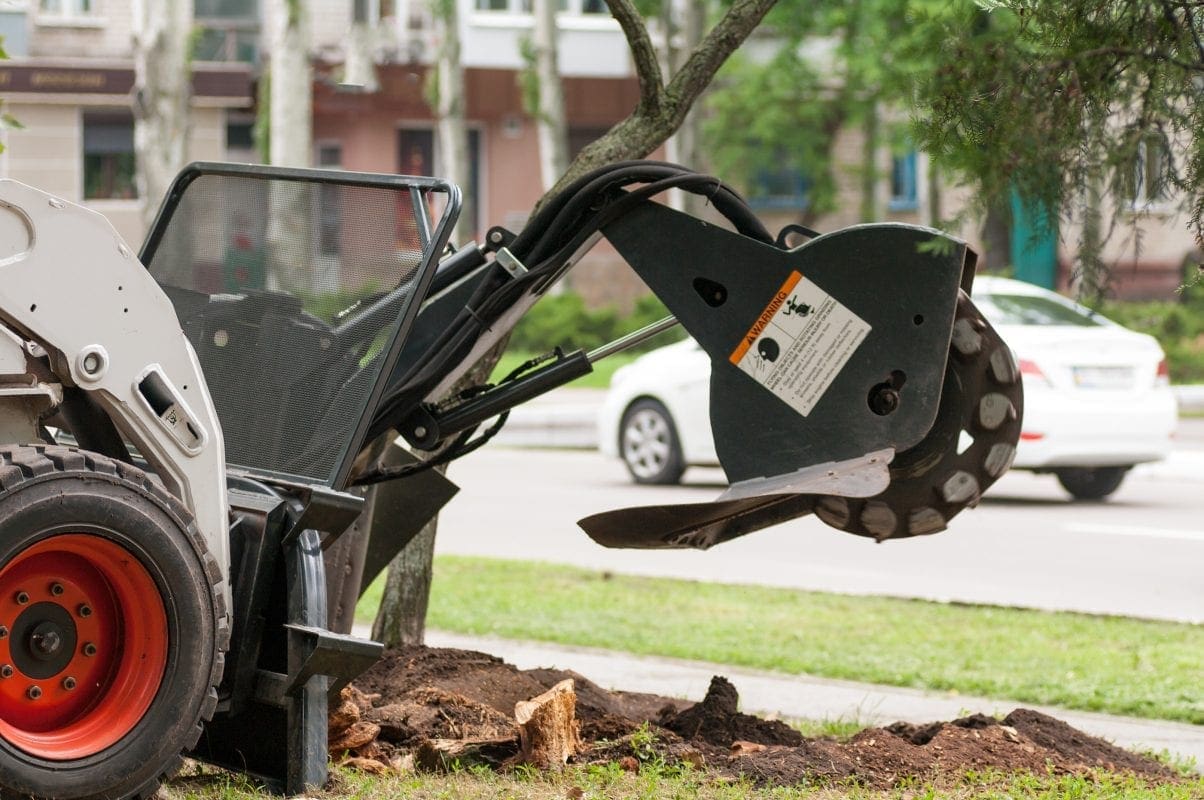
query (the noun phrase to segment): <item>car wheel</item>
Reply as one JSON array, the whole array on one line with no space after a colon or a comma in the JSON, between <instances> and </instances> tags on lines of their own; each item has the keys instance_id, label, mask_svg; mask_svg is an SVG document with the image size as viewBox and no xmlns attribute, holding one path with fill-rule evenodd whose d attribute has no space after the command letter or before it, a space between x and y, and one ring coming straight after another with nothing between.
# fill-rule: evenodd
<instances>
[{"instance_id":1,"label":"car wheel","mask_svg":"<svg viewBox=\"0 0 1204 800\"><path fill-rule=\"evenodd\" d=\"M685 470L685 466L678 435L670 413L659 401L645 398L633 403L624 414L621 422L619 447L622 458L636 483L664 485L678 483Z\"/></svg>"},{"instance_id":2,"label":"car wheel","mask_svg":"<svg viewBox=\"0 0 1204 800\"><path fill-rule=\"evenodd\" d=\"M1078 500L1101 500L1112 494L1118 489L1130 468L1121 467L1082 468L1069 468L1056 470L1055 474L1061 485Z\"/></svg>"}]
</instances>

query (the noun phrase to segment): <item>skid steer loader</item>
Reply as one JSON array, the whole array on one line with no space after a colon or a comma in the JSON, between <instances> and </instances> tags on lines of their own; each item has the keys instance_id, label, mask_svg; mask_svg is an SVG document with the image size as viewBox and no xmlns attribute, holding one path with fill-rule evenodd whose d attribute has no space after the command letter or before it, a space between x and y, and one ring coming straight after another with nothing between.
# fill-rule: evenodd
<instances>
[{"instance_id":1,"label":"skid steer loader","mask_svg":"<svg viewBox=\"0 0 1204 800\"><path fill-rule=\"evenodd\" d=\"M0 794L5 798L123 798L148 796L186 755L249 773L276 790L295 794L326 780L326 698L378 658L380 645L348 635L357 594L457 491L434 466L462 456L489 439L511 407L589 371L592 362L672 323L672 319L589 354L556 348L495 386L470 385L469 369L603 235L712 357L712 427L730 486L714 503L624 509L585 518L585 532L607 547L706 547L812 512L836 528L881 540L938 532L1010 466L1023 403L1016 362L969 298L975 258L963 243L928 229L894 224L859 226L821 236L797 227L774 237L724 183L671 164L630 161L587 174L535 214L519 234L493 227L482 245L447 248L460 203L458 188L435 179L217 164L192 164L174 184L139 255L130 249L100 215L14 181L0 181ZM652 200L670 188L705 195L715 219L695 219Z\"/></svg>"}]
</instances>

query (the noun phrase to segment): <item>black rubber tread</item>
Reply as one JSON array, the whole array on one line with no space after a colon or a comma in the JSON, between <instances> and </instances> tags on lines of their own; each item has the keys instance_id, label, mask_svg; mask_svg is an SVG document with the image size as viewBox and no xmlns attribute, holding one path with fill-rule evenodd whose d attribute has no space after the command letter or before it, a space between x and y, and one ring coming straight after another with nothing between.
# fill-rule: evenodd
<instances>
[{"instance_id":1,"label":"black rubber tread","mask_svg":"<svg viewBox=\"0 0 1204 800\"><path fill-rule=\"evenodd\" d=\"M1125 466L1087 468L1083 467L1063 468L1055 469L1054 472L1061 486L1077 500L1093 501L1103 500L1119 489L1131 467Z\"/></svg>"},{"instance_id":2,"label":"black rubber tread","mask_svg":"<svg viewBox=\"0 0 1204 800\"><path fill-rule=\"evenodd\" d=\"M979 502L981 494L1009 468L1019 438L1023 415L1022 381L1012 353L964 292L959 292L952 341L937 417L930 431L916 446L896 455L891 465L891 483L885 491L871 498L820 497L816 504L816 515L832 527L879 541L941 532L955 515ZM973 444L958 453L962 430L973 436ZM998 414L982 412L982 403L989 398L991 409L998 407ZM1000 420L991 428L982 421L989 416Z\"/></svg>"},{"instance_id":3,"label":"black rubber tread","mask_svg":"<svg viewBox=\"0 0 1204 800\"><path fill-rule=\"evenodd\" d=\"M223 675L225 654L230 642L230 619L221 585L223 581L222 572L187 507L139 467L93 452L65 446L36 443L28 445L0 445L0 501L21 488L74 473L132 488L154 503L175 520L188 539L208 581L214 617L213 626L216 649L208 681L208 687L192 731L180 753L161 765L157 775L133 790L110 800L148 800L156 794L160 785L183 767L182 753L193 748L201 737L205 723L212 719L218 703L218 688ZM0 793L7 800L10 794L6 790Z\"/></svg>"}]
</instances>

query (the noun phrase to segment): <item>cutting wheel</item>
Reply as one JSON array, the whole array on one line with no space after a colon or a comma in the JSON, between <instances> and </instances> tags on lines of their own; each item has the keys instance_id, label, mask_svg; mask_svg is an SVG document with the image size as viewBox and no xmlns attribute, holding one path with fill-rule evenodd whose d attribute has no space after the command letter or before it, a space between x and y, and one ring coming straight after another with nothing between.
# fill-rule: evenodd
<instances>
[{"instance_id":1,"label":"cutting wheel","mask_svg":"<svg viewBox=\"0 0 1204 800\"><path fill-rule=\"evenodd\" d=\"M933 427L917 445L897 455L891 465L891 484L883 493L866 499L829 496L820 498L814 512L828 525L855 534L882 540L942 532L955 514L978 503L982 495L1011 465L1020 433L1023 408L1023 393L1019 369L1010 349L963 291L959 296L939 409Z\"/></svg>"}]
</instances>

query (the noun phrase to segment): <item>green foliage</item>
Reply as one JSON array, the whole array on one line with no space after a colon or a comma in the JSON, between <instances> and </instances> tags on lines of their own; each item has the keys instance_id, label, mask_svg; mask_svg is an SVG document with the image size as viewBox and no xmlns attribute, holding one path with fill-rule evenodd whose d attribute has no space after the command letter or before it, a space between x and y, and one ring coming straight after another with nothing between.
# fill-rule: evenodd
<instances>
[{"instance_id":1,"label":"green foliage","mask_svg":"<svg viewBox=\"0 0 1204 800\"><path fill-rule=\"evenodd\" d=\"M262 163L270 163L271 130L270 115L271 89L271 73L269 69L264 69L259 76L257 88L257 112L252 128L252 137L255 149Z\"/></svg>"},{"instance_id":2,"label":"green foliage","mask_svg":"<svg viewBox=\"0 0 1204 800\"><path fill-rule=\"evenodd\" d=\"M799 173L808 184L808 210L819 214L832 208L835 191L829 161L838 113L832 91L797 49L783 48L767 64L757 64L736 55L728 62L707 102L709 114L703 126L709 156L716 172L751 196L758 179L787 169Z\"/></svg>"},{"instance_id":3,"label":"green foliage","mask_svg":"<svg viewBox=\"0 0 1204 800\"><path fill-rule=\"evenodd\" d=\"M911 56L899 46L916 6L926 6L935 0L781 0L768 16L766 23L783 45L766 63L734 59L724 70L707 106L712 113L704 132L718 172L747 189L759 176L789 168L803 175L808 184L808 211L817 214L832 209L835 198L833 144L840 129L860 124L867 138L867 149L872 151L882 139L898 148L908 143L903 125L882 125L879 116L884 107L909 107L913 93ZM874 165L868 159L857 167L863 176L863 217L871 216Z\"/></svg>"},{"instance_id":4,"label":"green foliage","mask_svg":"<svg viewBox=\"0 0 1204 800\"><path fill-rule=\"evenodd\" d=\"M14 129L23 129L24 126L14 117L7 113L2 111L4 101L0 98L0 131ZM5 60L9 57L3 45L4 38L0 35L0 60ZM0 153L5 149L4 143L0 141Z\"/></svg>"},{"instance_id":5,"label":"green foliage","mask_svg":"<svg viewBox=\"0 0 1204 800\"><path fill-rule=\"evenodd\" d=\"M561 294L545 296L522 318L514 330L509 344L512 349L536 353L547 352L557 346L562 346L590 350L669 314L664 305L651 294L640 299L630 315L622 316L613 308L588 309L579 294L567 292ZM648 349L668 343L670 334L665 334L637 349ZM682 335L679 330L675 338L680 339Z\"/></svg>"},{"instance_id":6,"label":"green foliage","mask_svg":"<svg viewBox=\"0 0 1204 800\"><path fill-rule=\"evenodd\" d=\"M1125 326L1151 335L1158 339L1167 356L1171 381L1175 383L1204 383L1204 295L1189 302L1177 303L1173 302L1109 303L1100 310L1107 317Z\"/></svg>"},{"instance_id":7,"label":"green foliage","mask_svg":"<svg viewBox=\"0 0 1204 800\"><path fill-rule=\"evenodd\" d=\"M534 119L540 118L541 112L539 95L540 85L537 67L537 50L532 38L525 34L519 37L519 50L523 63L523 67L517 74L516 80L519 88L522 106L525 113Z\"/></svg>"},{"instance_id":8,"label":"green foliage","mask_svg":"<svg viewBox=\"0 0 1204 800\"><path fill-rule=\"evenodd\" d=\"M601 764L569 765L563 771L532 774L528 771L496 772L470 769L447 773L412 771L380 777L345 768L334 768L330 785L311 795L328 800L513 800L559 800L575 797L597 800L787 800L1049 800L1198 800L1204 790L1204 779L1197 774L1184 775L1181 781L1153 783L1133 775L1101 771L1070 775L1020 772L976 771L935 780L927 776L902 779L897 787L882 789L839 783L805 783L792 787L759 786L749 779L720 778L699 770L643 764L637 772L628 772L613 761ZM161 793L165 800L269 800L274 796L238 777L203 766L167 782Z\"/></svg>"},{"instance_id":9,"label":"green foliage","mask_svg":"<svg viewBox=\"0 0 1204 800\"><path fill-rule=\"evenodd\" d=\"M978 5L963 1L928 5L909 28L904 50L922 69L915 73L921 114L917 134L924 149L974 182L983 208L998 200L1014 186L1024 198L1058 210L1064 219L1083 222L1107 235L1107 220L1132 218L1138 159L1163 153L1165 189L1178 191L1192 211L1192 222L1199 239L1204 203L1204 108L1201 97L1204 56L1201 9L1198 4L1165 0L1069 0L1037 3L1030 0L996 0ZM1096 242L1089 241L1079 260L1089 286L1101 290L1107 285Z\"/></svg>"}]
</instances>

